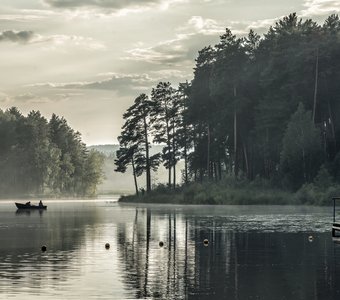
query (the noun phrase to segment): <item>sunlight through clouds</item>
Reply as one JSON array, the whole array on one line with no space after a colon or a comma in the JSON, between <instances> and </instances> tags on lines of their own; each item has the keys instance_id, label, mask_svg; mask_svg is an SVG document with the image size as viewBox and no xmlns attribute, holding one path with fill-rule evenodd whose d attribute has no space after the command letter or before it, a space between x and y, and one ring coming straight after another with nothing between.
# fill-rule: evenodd
<instances>
[{"instance_id":1,"label":"sunlight through clouds","mask_svg":"<svg viewBox=\"0 0 340 300\"><path fill-rule=\"evenodd\" d=\"M223 33L225 29L225 27L222 23L212 19L204 18L201 16L193 16L188 20L187 24L179 28L179 31L195 31L202 34L207 35L217 35Z\"/></svg>"},{"instance_id":2,"label":"sunlight through clouds","mask_svg":"<svg viewBox=\"0 0 340 300\"><path fill-rule=\"evenodd\" d=\"M328 15L334 13L338 14L339 12L340 14L340 1L338 0L305 0L304 6L307 8L301 12L301 16L306 17L321 15Z\"/></svg>"},{"instance_id":3,"label":"sunlight through clouds","mask_svg":"<svg viewBox=\"0 0 340 300\"><path fill-rule=\"evenodd\" d=\"M192 45L196 45L199 41L202 43L211 39L204 36L212 36L214 39L224 32L225 28L223 25L212 19L205 19L200 16L193 16L187 21L185 25L181 26L176 29L177 32L174 39L172 39L160 42L156 45L149 47L137 47L126 51L129 55L123 58L127 60L148 61L149 63L173 65L179 65L186 61L192 62L195 57L190 57L190 49Z\"/></svg>"}]
</instances>

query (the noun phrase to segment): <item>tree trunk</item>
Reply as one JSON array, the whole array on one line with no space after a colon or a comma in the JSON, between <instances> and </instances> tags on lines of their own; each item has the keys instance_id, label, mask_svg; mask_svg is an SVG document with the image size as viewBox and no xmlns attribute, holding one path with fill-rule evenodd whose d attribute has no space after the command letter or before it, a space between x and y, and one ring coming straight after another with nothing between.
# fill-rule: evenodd
<instances>
[{"instance_id":1,"label":"tree trunk","mask_svg":"<svg viewBox=\"0 0 340 300\"><path fill-rule=\"evenodd\" d=\"M317 98L318 80L318 74L319 56L319 50L317 47L316 52L316 56L315 73L315 80L314 93L313 110L313 123L315 124L316 105Z\"/></svg>"},{"instance_id":2,"label":"tree trunk","mask_svg":"<svg viewBox=\"0 0 340 300\"><path fill-rule=\"evenodd\" d=\"M334 139L334 142L336 142L335 135L334 121L333 120L332 112L330 104L328 97L327 98L328 107L329 117L331 125L332 139Z\"/></svg>"},{"instance_id":3,"label":"tree trunk","mask_svg":"<svg viewBox=\"0 0 340 300\"><path fill-rule=\"evenodd\" d=\"M237 120L236 103L236 99L237 93L235 85L234 88L234 95L235 99L234 116L234 173L236 178L238 174L238 168L237 151Z\"/></svg>"},{"instance_id":4,"label":"tree trunk","mask_svg":"<svg viewBox=\"0 0 340 300\"><path fill-rule=\"evenodd\" d=\"M165 114L166 134L167 140L166 142L168 150L168 187L171 188L171 181L172 159L172 154L171 156L172 150L171 152L172 146L170 134L169 121L170 123L169 117L169 113L168 108L166 103L165 105Z\"/></svg>"},{"instance_id":5,"label":"tree trunk","mask_svg":"<svg viewBox=\"0 0 340 300\"><path fill-rule=\"evenodd\" d=\"M331 107L330 102L327 96L328 111L329 115L329 121L331 129L332 137L332 147L329 156L330 159L332 160L336 154L337 150L337 145L336 141L335 132L334 121Z\"/></svg>"},{"instance_id":6,"label":"tree trunk","mask_svg":"<svg viewBox=\"0 0 340 300\"><path fill-rule=\"evenodd\" d=\"M208 123L207 128L207 169L208 179L211 179L210 164L210 127Z\"/></svg>"},{"instance_id":7,"label":"tree trunk","mask_svg":"<svg viewBox=\"0 0 340 300\"><path fill-rule=\"evenodd\" d=\"M303 171L304 181L306 184L307 180L306 167L305 154L305 150L303 147L302 151L303 165Z\"/></svg>"},{"instance_id":8,"label":"tree trunk","mask_svg":"<svg viewBox=\"0 0 340 300\"><path fill-rule=\"evenodd\" d=\"M184 168L185 166L184 174L185 178L184 179L186 185L188 182L188 169L187 154L187 150L186 143L185 141L184 152Z\"/></svg>"},{"instance_id":9,"label":"tree trunk","mask_svg":"<svg viewBox=\"0 0 340 300\"><path fill-rule=\"evenodd\" d=\"M203 180L203 168L201 162L199 165L199 179L201 183ZM199 129L199 140L200 142L202 135L202 131L200 127Z\"/></svg>"},{"instance_id":10,"label":"tree trunk","mask_svg":"<svg viewBox=\"0 0 340 300\"><path fill-rule=\"evenodd\" d=\"M147 192L150 192L151 190L151 177L150 166L149 151L148 134L146 118L144 116L143 122L144 120L144 136L145 144L146 162L146 188Z\"/></svg>"},{"instance_id":11,"label":"tree trunk","mask_svg":"<svg viewBox=\"0 0 340 300\"><path fill-rule=\"evenodd\" d=\"M168 187L171 188L171 180L172 174L171 169L172 171L170 160L169 158L168 165L169 163L168 172Z\"/></svg>"},{"instance_id":12,"label":"tree trunk","mask_svg":"<svg viewBox=\"0 0 340 300\"><path fill-rule=\"evenodd\" d=\"M133 174L134 179L134 183L135 187L136 195L139 196L138 186L137 184L137 180L135 172L135 166L133 156L132 158L132 162L131 160L132 164Z\"/></svg>"},{"instance_id":13,"label":"tree trunk","mask_svg":"<svg viewBox=\"0 0 340 300\"><path fill-rule=\"evenodd\" d=\"M245 163L247 177L249 180L250 176L249 168L248 157L247 148L244 142L243 144L243 148Z\"/></svg>"},{"instance_id":14,"label":"tree trunk","mask_svg":"<svg viewBox=\"0 0 340 300\"><path fill-rule=\"evenodd\" d=\"M214 165L214 174L215 180L217 183L218 179L218 174L217 163L216 162L212 165Z\"/></svg>"},{"instance_id":15,"label":"tree trunk","mask_svg":"<svg viewBox=\"0 0 340 300\"><path fill-rule=\"evenodd\" d=\"M173 171L173 189L177 188L176 187L176 165L174 162Z\"/></svg>"},{"instance_id":16,"label":"tree trunk","mask_svg":"<svg viewBox=\"0 0 340 300\"><path fill-rule=\"evenodd\" d=\"M221 162L219 158L218 165L218 180L220 181L222 178L222 173Z\"/></svg>"},{"instance_id":17,"label":"tree trunk","mask_svg":"<svg viewBox=\"0 0 340 300\"><path fill-rule=\"evenodd\" d=\"M176 187L176 156L175 158L176 153L175 136L175 123L173 119L173 129L172 146L172 156L173 172L173 189L177 188Z\"/></svg>"}]
</instances>

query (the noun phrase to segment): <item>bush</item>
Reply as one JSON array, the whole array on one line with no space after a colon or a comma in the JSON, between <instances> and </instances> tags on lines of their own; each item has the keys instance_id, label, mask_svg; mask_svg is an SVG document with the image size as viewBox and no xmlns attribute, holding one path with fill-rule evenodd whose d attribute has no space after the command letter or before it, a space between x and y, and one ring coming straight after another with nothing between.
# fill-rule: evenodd
<instances>
[{"instance_id":1,"label":"bush","mask_svg":"<svg viewBox=\"0 0 340 300\"><path fill-rule=\"evenodd\" d=\"M171 189L164 185L157 186L151 193L140 196L129 196L123 197L119 200L124 202L155 203L193 204L250 205L266 204L275 205L292 204L323 205L330 205L332 197L340 195L340 186L333 183L331 176L327 178L325 169L320 169L319 173L314 183L305 184L295 193L289 192L276 188L271 187L268 180L258 179L252 182L245 180L239 180L230 177L220 182L216 183L207 182L201 183L194 183L180 187L175 190Z\"/></svg>"},{"instance_id":2,"label":"bush","mask_svg":"<svg viewBox=\"0 0 340 300\"><path fill-rule=\"evenodd\" d=\"M297 204L312 204L316 202L317 197L317 193L313 184L304 184L296 193L294 196L296 205Z\"/></svg>"}]
</instances>

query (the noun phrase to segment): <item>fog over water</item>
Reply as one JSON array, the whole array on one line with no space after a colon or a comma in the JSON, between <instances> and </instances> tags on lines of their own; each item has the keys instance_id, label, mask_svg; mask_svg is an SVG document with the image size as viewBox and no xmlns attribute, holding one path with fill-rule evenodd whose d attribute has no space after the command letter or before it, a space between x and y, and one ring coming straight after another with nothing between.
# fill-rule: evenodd
<instances>
[{"instance_id":1,"label":"fog over water","mask_svg":"<svg viewBox=\"0 0 340 300\"><path fill-rule=\"evenodd\" d=\"M118 204L113 197L95 201L46 201L47 211L16 212L14 205L11 201L0 201L0 299L14 298L21 299L225 299L338 299L340 278L340 245L333 242L330 233L332 218L331 208L282 206L206 206L142 205L138 206ZM47 251L41 252L41 245L46 245ZM105 243L110 243L110 248L105 250Z\"/></svg>"}]
</instances>

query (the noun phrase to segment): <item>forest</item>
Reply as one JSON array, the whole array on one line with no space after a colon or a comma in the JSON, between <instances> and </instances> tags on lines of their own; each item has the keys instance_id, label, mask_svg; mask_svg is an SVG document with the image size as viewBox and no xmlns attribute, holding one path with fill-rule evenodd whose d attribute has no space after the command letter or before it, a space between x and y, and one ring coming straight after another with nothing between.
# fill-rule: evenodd
<instances>
[{"instance_id":1,"label":"forest","mask_svg":"<svg viewBox=\"0 0 340 300\"><path fill-rule=\"evenodd\" d=\"M160 82L153 88L150 96L143 94L139 95L123 116L125 121L119 138L120 148L117 152L116 171L125 172L127 168L132 168L137 195L140 190L137 179L144 172L146 193L152 190L150 175L162 163L168 170L167 190L171 190L196 183L223 186L233 178L233 186L246 181L248 186L260 182L262 186L298 194L301 202L317 202L317 191L324 192L329 196L340 191L340 20L338 15L330 15L321 25L311 19L303 20L293 13L277 21L262 37L251 29L246 37L237 37L227 28L216 45L208 45L198 52L192 81L181 83L176 88L169 82ZM161 154L150 155L151 144L165 145ZM176 167L179 160L184 160L183 178L176 178ZM216 198L206 195L214 203Z\"/></svg>"},{"instance_id":2,"label":"forest","mask_svg":"<svg viewBox=\"0 0 340 300\"><path fill-rule=\"evenodd\" d=\"M15 196L34 196L38 195L45 196L93 196L96 192L96 188L102 177L102 169L103 159L102 155L95 151L88 151L85 144L81 140L80 133L73 130L64 118L53 114L48 122L39 111L31 111L25 118L17 108L13 107L5 111L0 110L0 189L2 197Z\"/></svg>"}]
</instances>

